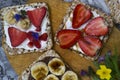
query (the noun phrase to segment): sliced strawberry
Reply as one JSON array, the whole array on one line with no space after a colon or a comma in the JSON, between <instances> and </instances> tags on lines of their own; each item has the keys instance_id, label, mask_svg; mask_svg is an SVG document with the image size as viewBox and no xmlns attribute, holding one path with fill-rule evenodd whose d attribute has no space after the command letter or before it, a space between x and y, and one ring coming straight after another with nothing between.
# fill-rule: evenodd
<instances>
[{"instance_id":1,"label":"sliced strawberry","mask_svg":"<svg viewBox=\"0 0 120 80\"><path fill-rule=\"evenodd\" d=\"M97 17L93 19L87 24L87 26L85 28L85 33L87 33L89 35L99 36L106 35L108 33L108 29L107 25L105 25L104 19L101 17Z\"/></svg>"},{"instance_id":2,"label":"sliced strawberry","mask_svg":"<svg viewBox=\"0 0 120 80\"><path fill-rule=\"evenodd\" d=\"M46 41L48 37L47 33L42 34L39 38L39 40L41 40Z\"/></svg>"},{"instance_id":3,"label":"sliced strawberry","mask_svg":"<svg viewBox=\"0 0 120 80\"><path fill-rule=\"evenodd\" d=\"M44 7L40 7L42 8L39 8L32 10L27 11L27 14L29 18L32 23L36 28L36 31L40 31L42 22L44 17L45 17L46 12L46 8Z\"/></svg>"},{"instance_id":4,"label":"sliced strawberry","mask_svg":"<svg viewBox=\"0 0 120 80\"><path fill-rule=\"evenodd\" d=\"M32 35L32 31L31 31L29 32L28 33L28 39L31 41L29 42L33 42L34 38Z\"/></svg>"},{"instance_id":5,"label":"sliced strawberry","mask_svg":"<svg viewBox=\"0 0 120 80\"><path fill-rule=\"evenodd\" d=\"M24 41L25 41L25 40L27 37L27 33L19 30L19 29L13 27L9 27L8 29L8 33L10 38L11 44L13 47L17 47L18 46Z\"/></svg>"},{"instance_id":6,"label":"sliced strawberry","mask_svg":"<svg viewBox=\"0 0 120 80\"><path fill-rule=\"evenodd\" d=\"M34 40L33 43L35 46L35 47L40 48L41 48L41 45L39 40Z\"/></svg>"},{"instance_id":7,"label":"sliced strawberry","mask_svg":"<svg viewBox=\"0 0 120 80\"><path fill-rule=\"evenodd\" d=\"M92 12L83 5L82 4L78 4L75 8L73 14L72 27L75 28L79 28L79 27L90 19L91 19L92 15Z\"/></svg>"},{"instance_id":8,"label":"sliced strawberry","mask_svg":"<svg viewBox=\"0 0 120 80\"><path fill-rule=\"evenodd\" d=\"M78 41L79 46L85 54L91 56L95 56L98 49L99 50L101 48L102 44L101 40L99 38L91 36L86 36L84 37Z\"/></svg>"},{"instance_id":9,"label":"sliced strawberry","mask_svg":"<svg viewBox=\"0 0 120 80\"><path fill-rule=\"evenodd\" d=\"M29 42L27 45L31 48L34 46L33 42Z\"/></svg>"},{"instance_id":10,"label":"sliced strawberry","mask_svg":"<svg viewBox=\"0 0 120 80\"><path fill-rule=\"evenodd\" d=\"M81 35L81 32L77 30L63 29L65 30L62 30L57 33L57 37L59 41L61 48L69 48L73 46L75 43L76 45L76 42L80 39Z\"/></svg>"},{"instance_id":11,"label":"sliced strawberry","mask_svg":"<svg viewBox=\"0 0 120 80\"><path fill-rule=\"evenodd\" d=\"M39 34L35 32L31 31L29 31L27 35L27 36L30 41L28 44L29 47L31 47L35 46L37 48L41 48L41 46L39 38Z\"/></svg>"}]
</instances>

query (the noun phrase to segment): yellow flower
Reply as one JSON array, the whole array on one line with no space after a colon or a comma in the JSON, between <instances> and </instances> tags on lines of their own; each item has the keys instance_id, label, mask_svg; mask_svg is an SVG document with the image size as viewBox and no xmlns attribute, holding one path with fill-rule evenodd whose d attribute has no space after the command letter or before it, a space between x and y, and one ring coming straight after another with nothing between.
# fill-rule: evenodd
<instances>
[{"instance_id":1,"label":"yellow flower","mask_svg":"<svg viewBox=\"0 0 120 80\"><path fill-rule=\"evenodd\" d=\"M107 66L103 65L100 65L100 69L98 70L97 70L96 74L100 76L100 79L105 79L110 80L111 77L110 72L111 74L111 69L105 67Z\"/></svg>"}]
</instances>

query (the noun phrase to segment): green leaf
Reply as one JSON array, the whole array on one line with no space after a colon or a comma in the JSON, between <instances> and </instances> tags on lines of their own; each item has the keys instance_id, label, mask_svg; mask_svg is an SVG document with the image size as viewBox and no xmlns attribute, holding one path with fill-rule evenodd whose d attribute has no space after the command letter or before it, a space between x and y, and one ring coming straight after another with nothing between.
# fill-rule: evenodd
<instances>
[{"instance_id":1,"label":"green leaf","mask_svg":"<svg viewBox=\"0 0 120 80\"><path fill-rule=\"evenodd\" d=\"M106 64L107 68L110 68L112 70L111 75L113 79L110 80L118 79L119 80L120 78L120 72L118 62L119 56L118 58L119 54L118 56L116 48L114 54L110 56L111 55L106 54L105 57L105 66Z\"/></svg>"},{"instance_id":2,"label":"green leaf","mask_svg":"<svg viewBox=\"0 0 120 80\"><path fill-rule=\"evenodd\" d=\"M105 59L104 63L106 66L106 67L110 68L114 68L113 63L112 63L110 58L111 56L107 54L105 55Z\"/></svg>"},{"instance_id":3,"label":"green leaf","mask_svg":"<svg viewBox=\"0 0 120 80\"><path fill-rule=\"evenodd\" d=\"M100 64L96 61L93 62L93 63L96 67L98 69Z\"/></svg>"},{"instance_id":4,"label":"green leaf","mask_svg":"<svg viewBox=\"0 0 120 80\"><path fill-rule=\"evenodd\" d=\"M116 75L115 75L118 80L120 79L120 71L118 62L119 60L119 55L116 48L115 49L115 53L112 57L111 60L112 58L112 62L114 66L114 68Z\"/></svg>"},{"instance_id":5,"label":"green leaf","mask_svg":"<svg viewBox=\"0 0 120 80\"><path fill-rule=\"evenodd\" d=\"M27 14L25 10L21 10L21 13L22 15L26 15Z\"/></svg>"},{"instance_id":6,"label":"green leaf","mask_svg":"<svg viewBox=\"0 0 120 80\"><path fill-rule=\"evenodd\" d=\"M94 79L92 80L100 80L98 76L97 76L95 72L91 66L89 66L88 69L88 74L89 72L88 76L90 76Z\"/></svg>"}]
</instances>

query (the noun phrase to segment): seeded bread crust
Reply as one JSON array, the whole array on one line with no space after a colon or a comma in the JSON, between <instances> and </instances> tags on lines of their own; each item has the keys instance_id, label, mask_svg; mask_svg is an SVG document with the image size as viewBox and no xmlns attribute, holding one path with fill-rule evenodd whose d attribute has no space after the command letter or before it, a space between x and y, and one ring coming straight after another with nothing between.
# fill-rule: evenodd
<instances>
[{"instance_id":1,"label":"seeded bread crust","mask_svg":"<svg viewBox=\"0 0 120 80\"><path fill-rule=\"evenodd\" d=\"M69 69L73 71L69 66L69 65L67 65L64 61L59 55L56 51L52 50L48 50L48 51L44 53L35 61L24 71L23 72L21 76L19 76L19 80L28 80L31 73L31 70L30 70L33 65L47 57L49 57L60 58L64 63L67 67L69 67ZM65 73L67 71L66 69ZM59 75L59 77L60 77L60 76ZM79 76L78 75L78 77L79 77Z\"/></svg>"},{"instance_id":2,"label":"seeded bread crust","mask_svg":"<svg viewBox=\"0 0 120 80\"><path fill-rule=\"evenodd\" d=\"M96 12L97 13L102 17L104 17L105 20L109 26L108 25L109 30L108 34L104 36L103 41L102 39L103 46L104 46L107 41L109 36L110 36L110 34L112 31L113 26L113 22L111 16L106 15L104 12L100 11L97 9L93 7L83 3L78 0L74 0L72 3L71 7L69 8L67 12L65 17L64 18L62 23L61 24L59 29L56 33L57 36L57 32L61 30L65 27L65 24L68 19L69 18L70 18L71 11L72 13L74 9L77 4L81 4L85 5L87 9L91 9L91 10ZM88 56L81 52L77 50L75 50L72 48L70 48L71 51L79 53L79 55L86 58L87 59L92 60L96 60L100 54L103 47L101 49L96 52L97 55L93 57ZM57 44L59 45L59 42L57 38L56 37L54 38ZM79 45L77 44L76 44L77 46Z\"/></svg>"},{"instance_id":3,"label":"seeded bread crust","mask_svg":"<svg viewBox=\"0 0 120 80\"><path fill-rule=\"evenodd\" d=\"M0 19L2 22L2 28L3 26L2 32L3 36L2 37L2 46L4 49L5 53L7 53L11 55L21 54L26 53L32 53L43 52L52 48L53 45L52 40L51 26L49 18L48 8L46 3L42 2L38 3L34 3L22 5L7 7L0 10L1 15L0 13ZM46 19L47 17L47 26L46 31L48 35L47 47L43 49L38 49L30 50L26 50L23 48L13 48L9 47L9 46L6 42L6 36L4 30L4 26L3 21L4 21L3 17L6 11L10 9L12 9L16 10L17 8L26 7L27 6L31 6L36 8L37 7L42 7L43 6L47 8Z\"/></svg>"},{"instance_id":4,"label":"seeded bread crust","mask_svg":"<svg viewBox=\"0 0 120 80\"><path fill-rule=\"evenodd\" d=\"M120 23L120 0L105 0L105 1L107 5L110 9L111 12L111 16L114 18L114 22L119 23Z\"/></svg>"},{"instance_id":5,"label":"seeded bread crust","mask_svg":"<svg viewBox=\"0 0 120 80\"><path fill-rule=\"evenodd\" d=\"M40 60L44 59L46 57L50 57L48 56L53 57L60 58L60 57L57 53L56 54L54 50L49 50L42 55L34 62L21 74L23 75L19 77L19 80L28 80L30 74L30 70L32 66L38 62Z\"/></svg>"}]
</instances>

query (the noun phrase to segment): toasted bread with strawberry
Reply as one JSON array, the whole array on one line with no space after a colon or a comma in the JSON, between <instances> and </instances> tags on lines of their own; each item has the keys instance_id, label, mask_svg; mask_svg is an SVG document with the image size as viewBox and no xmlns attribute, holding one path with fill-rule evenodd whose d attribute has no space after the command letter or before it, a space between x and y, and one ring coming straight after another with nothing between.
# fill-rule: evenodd
<instances>
[{"instance_id":1,"label":"toasted bread with strawberry","mask_svg":"<svg viewBox=\"0 0 120 80\"><path fill-rule=\"evenodd\" d=\"M2 33L3 31L2 45L4 49L5 52L12 55L17 54L29 53L33 53L42 52L48 50L52 48L51 28L49 17L49 11L46 3L40 2L42 3L34 3L22 5L15 6L9 7L4 8L0 10L1 17L2 21L3 28Z\"/></svg>"},{"instance_id":2,"label":"toasted bread with strawberry","mask_svg":"<svg viewBox=\"0 0 120 80\"><path fill-rule=\"evenodd\" d=\"M111 16L109 16L102 12L94 8L93 7L80 2L78 0L74 0L68 12L64 18L64 19L61 25L60 24L60 28L56 33L56 35L55 40L58 45L60 45L61 48L67 49L71 49L76 52L80 54L82 56L86 58L93 59L91 60L97 59L97 58L100 54L102 48L106 42L112 30L113 24ZM78 36L77 38L75 37ZM74 31L76 32L73 32Z\"/></svg>"}]
</instances>

